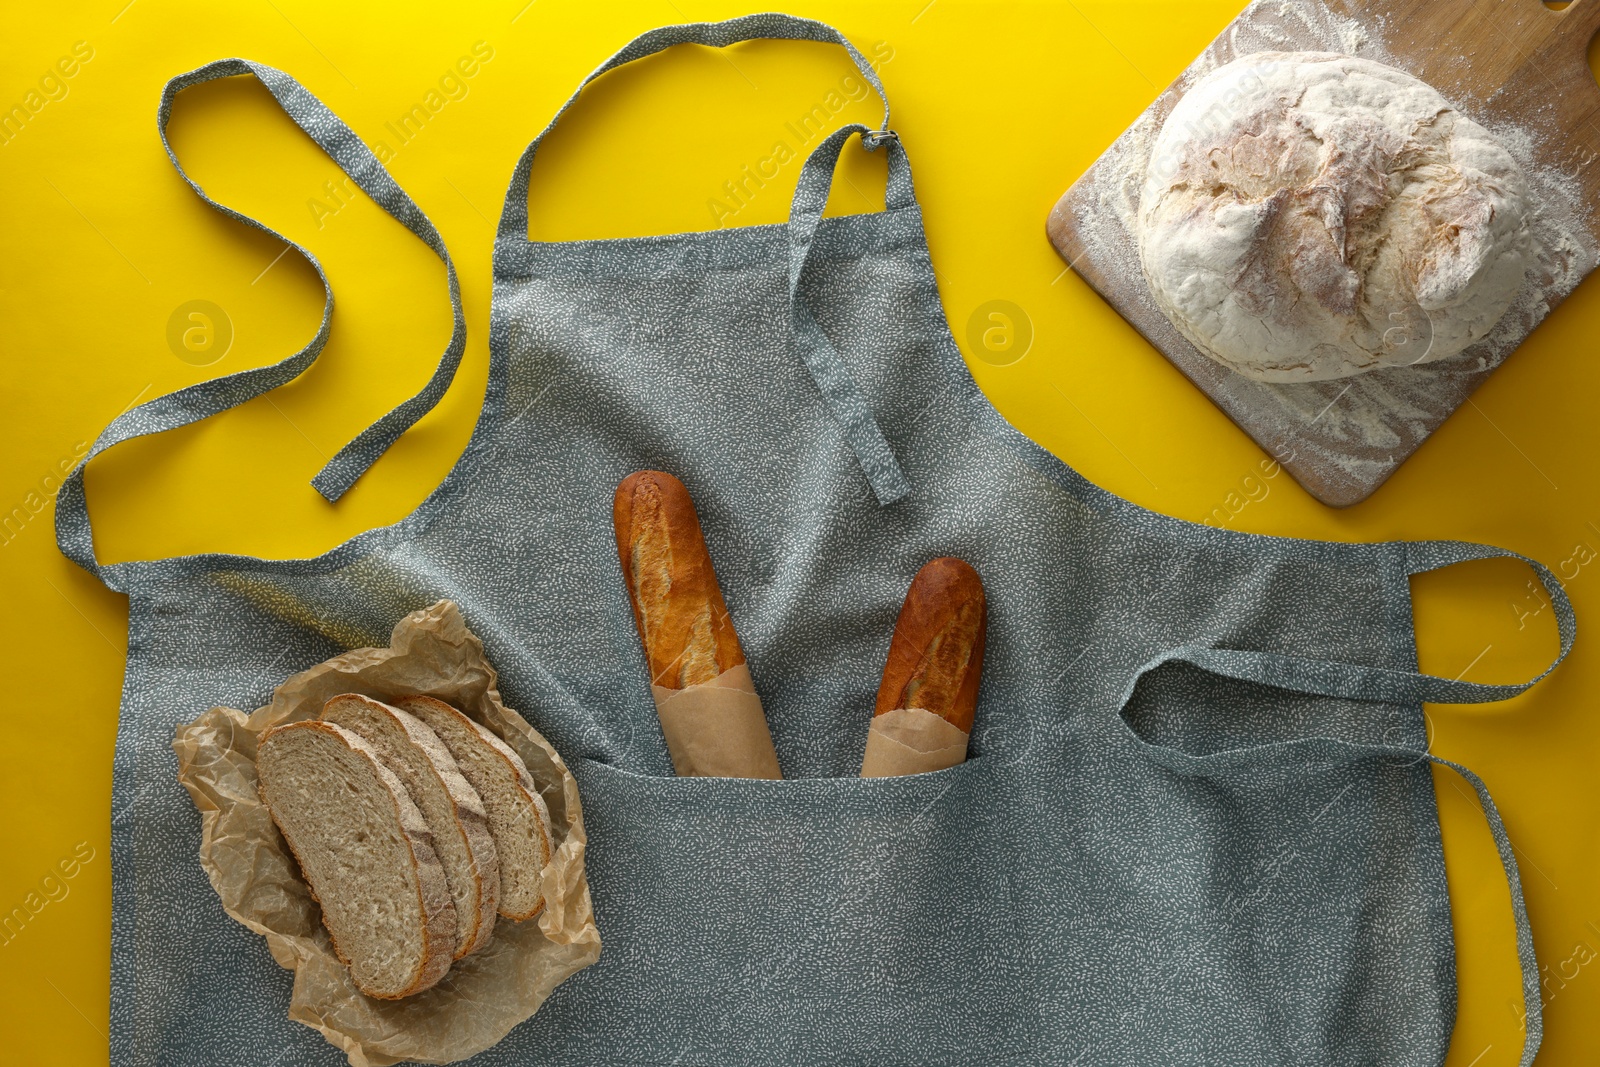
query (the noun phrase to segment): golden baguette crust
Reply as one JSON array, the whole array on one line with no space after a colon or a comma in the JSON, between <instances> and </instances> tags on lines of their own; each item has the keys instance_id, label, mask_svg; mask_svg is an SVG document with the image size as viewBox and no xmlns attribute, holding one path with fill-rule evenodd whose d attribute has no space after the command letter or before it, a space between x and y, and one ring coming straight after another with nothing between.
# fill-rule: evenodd
<instances>
[{"instance_id":1,"label":"golden baguette crust","mask_svg":"<svg viewBox=\"0 0 1600 1067\"><path fill-rule=\"evenodd\" d=\"M678 690L710 680L746 660L723 599L690 494L677 478L660 471L639 471L625 479L616 490L613 516L619 559L654 686Z\"/></svg>"},{"instance_id":2,"label":"golden baguette crust","mask_svg":"<svg viewBox=\"0 0 1600 1067\"><path fill-rule=\"evenodd\" d=\"M987 621L985 592L977 572L963 560L943 556L926 564L914 578L899 614L876 702L875 716L899 708L922 708L942 717L963 731L971 733L981 675Z\"/></svg>"}]
</instances>

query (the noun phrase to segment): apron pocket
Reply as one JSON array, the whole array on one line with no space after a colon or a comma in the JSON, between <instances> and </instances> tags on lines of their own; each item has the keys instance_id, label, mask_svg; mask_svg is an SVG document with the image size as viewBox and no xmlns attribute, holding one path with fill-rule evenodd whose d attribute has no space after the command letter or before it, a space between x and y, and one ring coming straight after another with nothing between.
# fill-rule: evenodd
<instances>
[{"instance_id":1,"label":"apron pocket","mask_svg":"<svg viewBox=\"0 0 1600 1067\"><path fill-rule=\"evenodd\" d=\"M561 1002L584 1017L552 1028L558 1043L572 1026L586 1033L591 1062L625 1050L592 1047L643 1029L661 1039L660 1047L715 1056L715 1062L751 1062L766 1056L809 1062L930 1062L1003 1047L1016 1038L1011 1011L993 1008L1025 1002L1003 854L989 841L996 783L980 757L942 771L894 778L765 780L648 777L587 760L575 763L590 840L588 870L605 951Z\"/></svg>"}]
</instances>

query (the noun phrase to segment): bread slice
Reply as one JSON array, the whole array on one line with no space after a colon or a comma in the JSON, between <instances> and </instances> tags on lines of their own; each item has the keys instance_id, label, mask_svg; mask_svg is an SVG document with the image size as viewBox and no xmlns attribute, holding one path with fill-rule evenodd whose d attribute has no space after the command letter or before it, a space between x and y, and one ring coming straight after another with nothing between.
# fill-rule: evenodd
<instances>
[{"instance_id":1,"label":"bread slice","mask_svg":"<svg viewBox=\"0 0 1600 1067\"><path fill-rule=\"evenodd\" d=\"M433 839L456 910L457 940L454 956L457 960L487 943L492 934L500 888L499 861L480 796L461 773L449 750L431 729L410 714L363 695L343 693L326 701L321 718L358 734L372 745L386 767L395 773L423 815Z\"/></svg>"},{"instance_id":2,"label":"bread slice","mask_svg":"<svg viewBox=\"0 0 1600 1067\"><path fill-rule=\"evenodd\" d=\"M482 798L500 862L501 883L498 914L516 922L536 916L543 909L542 872L551 855L551 828L547 808L523 761L503 740L450 705L431 697L411 697L396 702L399 707L422 720L446 744L462 772Z\"/></svg>"},{"instance_id":3,"label":"bread slice","mask_svg":"<svg viewBox=\"0 0 1600 1067\"><path fill-rule=\"evenodd\" d=\"M357 735L334 724L309 719L275 728L263 736L256 755L260 795L298 862L314 897L318 900L334 948L362 992L375 998L399 999L432 987L450 969L455 947L455 908L423 817L397 777L382 764L374 748Z\"/></svg>"}]
</instances>

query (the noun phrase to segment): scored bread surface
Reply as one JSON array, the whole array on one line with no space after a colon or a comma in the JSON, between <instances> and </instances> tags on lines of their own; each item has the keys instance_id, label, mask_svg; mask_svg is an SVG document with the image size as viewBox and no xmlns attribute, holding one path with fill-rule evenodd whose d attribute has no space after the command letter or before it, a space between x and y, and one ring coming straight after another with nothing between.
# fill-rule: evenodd
<instances>
[{"instance_id":1,"label":"scored bread surface","mask_svg":"<svg viewBox=\"0 0 1600 1067\"><path fill-rule=\"evenodd\" d=\"M431 697L414 697L397 701L397 705L430 726L449 749L463 773L482 798L500 862L501 882L499 915L521 922L538 914L544 906L541 874L551 855L551 827L546 805L521 758L500 738L450 705Z\"/></svg>"},{"instance_id":2,"label":"scored bread surface","mask_svg":"<svg viewBox=\"0 0 1600 1067\"><path fill-rule=\"evenodd\" d=\"M721 591L692 499L683 482L663 471L639 471L624 479L615 492L613 516L619 559L653 684L672 690L708 682L725 671L746 661Z\"/></svg>"},{"instance_id":3,"label":"scored bread surface","mask_svg":"<svg viewBox=\"0 0 1600 1067\"><path fill-rule=\"evenodd\" d=\"M361 694L342 694L328 700L321 718L353 731L374 746L385 765L396 774L420 810L430 830L456 908L457 942L454 956L458 959L483 946L491 937L498 904L500 881L498 857L480 796L462 774L447 747L429 727L408 713Z\"/></svg>"},{"instance_id":4,"label":"scored bread surface","mask_svg":"<svg viewBox=\"0 0 1600 1067\"><path fill-rule=\"evenodd\" d=\"M923 708L946 719L969 734L973 725L985 647L987 620L986 599L981 579L969 563L953 557L941 557L929 562L917 573L908 591L896 624L875 707L875 716L900 708Z\"/></svg>"},{"instance_id":5,"label":"scored bread surface","mask_svg":"<svg viewBox=\"0 0 1600 1067\"><path fill-rule=\"evenodd\" d=\"M256 755L260 794L318 901L334 948L363 994L384 999L400 999L431 987L450 969L456 941L454 905L427 826L398 777L383 764L374 747L354 733L331 723L308 720L274 728L263 737Z\"/></svg>"}]
</instances>

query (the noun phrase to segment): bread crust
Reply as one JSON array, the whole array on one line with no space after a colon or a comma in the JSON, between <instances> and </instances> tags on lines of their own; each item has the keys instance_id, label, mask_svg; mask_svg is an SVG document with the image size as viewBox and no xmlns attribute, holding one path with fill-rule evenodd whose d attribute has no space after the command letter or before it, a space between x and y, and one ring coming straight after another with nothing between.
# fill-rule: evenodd
<instances>
[{"instance_id":1,"label":"bread crust","mask_svg":"<svg viewBox=\"0 0 1600 1067\"><path fill-rule=\"evenodd\" d=\"M412 696L396 702L402 710L411 711L419 706L456 716L510 767L517 783L538 816L537 822L541 837L540 874L550 861L552 853L552 828L547 806L524 762L506 742L482 725L448 703L430 696ZM502 917L519 922L535 917L544 909L546 902L541 888L540 897L532 907L524 911L514 912L507 909L502 897L498 907L498 914Z\"/></svg>"},{"instance_id":2,"label":"bread crust","mask_svg":"<svg viewBox=\"0 0 1600 1067\"><path fill-rule=\"evenodd\" d=\"M634 473L622 481L615 493L613 515L619 561L654 686L677 690L708 681L746 660L721 592L692 500L683 483L668 473L647 470Z\"/></svg>"},{"instance_id":3,"label":"bread crust","mask_svg":"<svg viewBox=\"0 0 1600 1067\"><path fill-rule=\"evenodd\" d=\"M1489 336L1514 304L1540 259L1534 223L1538 196L1508 148L1425 81L1374 59L1334 52L1265 52L1243 55L1193 81L1154 136L1133 227L1142 273L1154 302L1200 353L1246 378L1264 382L1313 382L1448 359Z\"/></svg>"},{"instance_id":4,"label":"bread crust","mask_svg":"<svg viewBox=\"0 0 1600 1067\"><path fill-rule=\"evenodd\" d=\"M400 992L381 992L364 987L351 968L351 978L363 994L378 999L399 1000L430 988L447 973L455 956L455 910L441 864L431 844L431 834L398 778L383 764L375 749L361 737L336 725L318 720L304 720L275 727L262 736L257 758L273 737L293 730L319 730L368 760L380 782L386 787L415 868L419 912L425 917L422 930L423 952L410 984ZM285 831L263 788L257 788L304 876L305 866L294 839ZM329 927L330 943L341 962L349 969L352 962ZM313 898L322 904L315 887L307 876L305 880Z\"/></svg>"},{"instance_id":5,"label":"bread crust","mask_svg":"<svg viewBox=\"0 0 1600 1067\"><path fill-rule=\"evenodd\" d=\"M498 906L500 879L498 858L480 797L464 777L447 747L425 724L402 710L362 694L339 694L324 703L323 720L337 714L340 702L356 701L388 716L425 757L452 807L455 823L471 861L469 875L472 881L473 914L465 915L457 908L457 948L453 958L459 959L484 946L491 939Z\"/></svg>"},{"instance_id":6,"label":"bread crust","mask_svg":"<svg viewBox=\"0 0 1600 1067\"><path fill-rule=\"evenodd\" d=\"M981 579L971 565L955 557L940 557L923 566L910 585L896 624L875 707L875 716L896 709L918 707L939 715L963 731L971 733L981 675L987 624L986 599Z\"/></svg>"}]
</instances>

